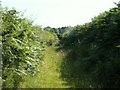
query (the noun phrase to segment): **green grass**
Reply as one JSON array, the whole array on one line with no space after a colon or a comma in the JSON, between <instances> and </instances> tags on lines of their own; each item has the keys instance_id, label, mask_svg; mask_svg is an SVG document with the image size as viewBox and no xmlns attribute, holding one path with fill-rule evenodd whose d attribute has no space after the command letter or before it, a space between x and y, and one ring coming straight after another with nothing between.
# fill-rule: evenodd
<instances>
[{"instance_id":1,"label":"green grass","mask_svg":"<svg viewBox=\"0 0 120 90\"><path fill-rule=\"evenodd\" d=\"M36 75L32 77L28 76L29 77L26 77L25 81L21 83L20 87L23 88L69 88L69 86L65 85L66 82L61 80L60 76L61 76L60 72L60 68L61 60L62 62L64 55L65 57L65 53L61 51L57 51L56 52L55 47L48 47L45 52L45 55L43 59L44 63L42 64L42 68L40 68L40 72Z\"/></svg>"}]
</instances>

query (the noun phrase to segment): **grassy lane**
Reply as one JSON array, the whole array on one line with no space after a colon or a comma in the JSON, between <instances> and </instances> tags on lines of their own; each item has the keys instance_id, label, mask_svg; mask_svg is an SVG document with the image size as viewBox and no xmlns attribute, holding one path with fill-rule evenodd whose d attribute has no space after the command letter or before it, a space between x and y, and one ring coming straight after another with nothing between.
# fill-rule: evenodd
<instances>
[{"instance_id":1,"label":"grassy lane","mask_svg":"<svg viewBox=\"0 0 120 90\"><path fill-rule=\"evenodd\" d=\"M40 71L36 76L32 77L27 77L25 81L26 82L21 83L21 86L19 87L26 88L69 88L69 86L63 85L67 82L62 81L60 77L60 68L59 68L61 61L64 56L64 52L61 51L57 52L54 47L48 47L45 52L45 56L43 60L44 62Z\"/></svg>"}]
</instances>

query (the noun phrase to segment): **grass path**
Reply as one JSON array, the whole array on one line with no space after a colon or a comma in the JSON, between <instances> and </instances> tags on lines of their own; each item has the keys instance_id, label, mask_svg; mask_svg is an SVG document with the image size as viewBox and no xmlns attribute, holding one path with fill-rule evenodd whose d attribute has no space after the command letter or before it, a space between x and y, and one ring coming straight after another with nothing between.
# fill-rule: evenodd
<instances>
[{"instance_id":1,"label":"grass path","mask_svg":"<svg viewBox=\"0 0 120 90\"><path fill-rule=\"evenodd\" d=\"M26 88L69 88L69 86L63 85L67 82L61 80L60 75L60 68L59 68L61 61L64 56L64 52L59 51L59 52L56 51L54 47L48 47L45 52L45 55L43 60L44 62L40 71L36 76L32 77L27 77L25 81L26 82L21 83L21 86L19 87Z\"/></svg>"}]
</instances>

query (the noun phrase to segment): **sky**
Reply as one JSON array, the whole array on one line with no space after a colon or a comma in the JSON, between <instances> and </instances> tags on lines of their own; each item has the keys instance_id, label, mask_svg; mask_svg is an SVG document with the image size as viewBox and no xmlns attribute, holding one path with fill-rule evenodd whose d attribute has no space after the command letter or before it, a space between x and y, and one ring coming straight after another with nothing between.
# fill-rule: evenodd
<instances>
[{"instance_id":1,"label":"sky","mask_svg":"<svg viewBox=\"0 0 120 90\"><path fill-rule=\"evenodd\" d=\"M69 26L73 26L83 24L91 21L91 17L92 18L95 16L99 15L99 13L101 13L105 11L107 11L111 8L115 7L114 1L115 2L119 2L119 0L0 0L2 5L2 7L6 7L6 5L9 9L14 8L18 10L23 12L25 17L27 17L29 19L33 20L33 24L36 25L42 25L40 26L44 27L48 26L57 28L55 27Z\"/></svg>"}]
</instances>

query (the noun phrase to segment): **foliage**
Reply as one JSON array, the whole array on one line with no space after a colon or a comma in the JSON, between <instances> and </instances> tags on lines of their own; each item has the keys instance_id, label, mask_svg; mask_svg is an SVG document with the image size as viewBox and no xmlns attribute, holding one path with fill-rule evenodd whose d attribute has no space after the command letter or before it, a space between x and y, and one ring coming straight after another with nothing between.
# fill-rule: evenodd
<instances>
[{"instance_id":1,"label":"foliage","mask_svg":"<svg viewBox=\"0 0 120 90\"><path fill-rule=\"evenodd\" d=\"M30 21L25 18L23 18L23 19L19 17L19 12L18 12L15 10L10 10L4 9L1 11L2 15L2 39L3 49L2 53L3 67L3 77L2 77L4 82L3 83L3 87L11 88L15 87L14 88L18 87L19 83L24 79L26 75L35 75L36 72L40 70L38 67L42 61L40 60L42 57L44 53L43 52L45 47L46 46L42 43L47 42L45 43L50 42L55 38L54 35L51 34L47 32L43 32L40 27L33 26L31 21ZM43 39L44 37L44 41ZM46 36L48 37L45 37ZM48 38L50 39L47 39Z\"/></svg>"},{"instance_id":2,"label":"foliage","mask_svg":"<svg viewBox=\"0 0 120 90\"><path fill-rule=\"evenodd\" d=\"M61 43L63 43L63 49L64 49L68 50L68 54L65 59L63 63L61 65L61 69L62 77L70 84L74 84L74 87L99 87L118 88L120 83L120 77L119 79L120 74L118 70L120 69L120 56L119 58L120 52L120 47L119 49L120 41L120 8L118 4L117 7L113 8L112 8L108 11L106 11L97 16L92 19L92 22L84 24L85 25L79 25L73 28L77 30L77 32L74 29L73 31L69 33L69 35L62 40ZM70 77L74 77L72 78L70 80ZM78 82L76 81L77 79L78 81Z\"/></svg>"},{"instance_id":3,"label":"foliage","mask_svg":"<svg viewBox=\"0 0 120 90\"><path fill-rule=\"evenodd\" d=\"M70 87L66 85L62 85L66 83L66 82L61 80L60 75L61 75L60 70L60 64L65 55L65 53L60 51L58 51L60 52L56 51L56 47L52 47L50 46L46 48L45 51L45 55L43 59L44 63L42 63L42 69L40 66L41 70L41 71L37 73L38 74L33 77L34 76L28 76L26 77L24 82L21 82L20 87L23 88L68 88Z\"/></svg>"},{"instance_id":4,"label":"foliage","mask_svg":"<svg viewBox=\"0 0 120 90\"><path fill-rule=\"evenodd\" d=\"M21 18L18 11L14 9L11 10L0 8L0 21L3 25L0 25L0 29L2 29L2 33L0 32L2 39L2 43L3 47L2 51L3 71L2 69L3 77L2 75L3 83L3 88L18 88L20 84L23 87L53 87L66 87L70 86L74 88L95 88L93 87L102 88L119 88L120 82L120 75L119 71L120 67L120 56L119 58L120 52L120 4L115 4L118 6L113 8L108 11L106 11L95 17L94 17L90 23L86 23L83 25L78 25L74 27L66 27L56 28L46 27L42 30L41 26L33 26L31 21L25 18ZM59 51L61 46L63 50L59 52L55 51L52 47L56 47L59 41L59 45L57 47ZM40 85L47 82L50 83L57 83L61 85L55 86L55 84L51 85ZM55 73L53 76L49 75L51 72ZM64 81L60 80L60 76ZM39 83L40 84L36 84L36 82ZM43 71L46 70L47 72ZM54 80L59 80L57 81Z\"/></svg>"},{"instance_id":5,"label":"foliage","mask_svg":"<svg viewBox=\"0 0 120 90\"><path fill-rule=\"evenodd\" d=\"M64 34L70 32L73 28L69 26L70 27L66 27L56 28L52 28L48 26L49 27L45 27L44 30L51 32L57 35L57 37L61 40L64 36Z\"/></svg>"}]
</instances>

